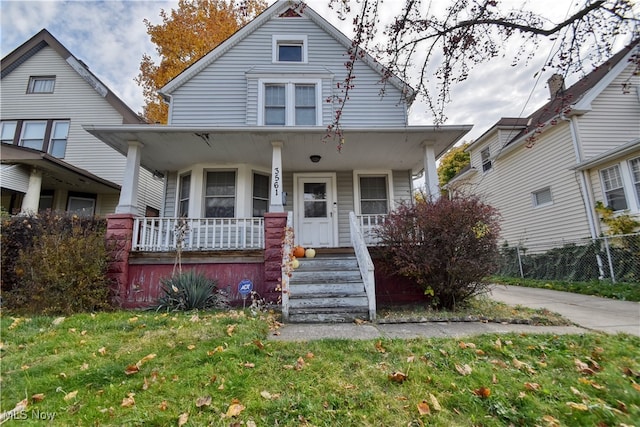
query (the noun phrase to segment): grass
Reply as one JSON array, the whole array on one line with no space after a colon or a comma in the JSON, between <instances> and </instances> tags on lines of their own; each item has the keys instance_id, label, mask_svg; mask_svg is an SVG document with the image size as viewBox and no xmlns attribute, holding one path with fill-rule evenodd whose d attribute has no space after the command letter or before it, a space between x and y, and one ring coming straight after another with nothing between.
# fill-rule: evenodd
<instances>
[{"instance_id":1,"label":"grass","mask_svg":"<svg viewBox=\"0 0 640 427\"><path fill-rule=\"evenodd\" d=\"M492 283L528 287L549 289L569 292L581 294L598 296L620 300L633 301L640 301L640 283L614 283L606 281L574 282L543 280L497 276L493 276L487 280Z\"/></svg>"},{"instance_id":2,"label":"grass","mask_svg":"<svg viewBox=\"0 0 640 427\"><path fill-rule=\"evenodd\" d=\"M1 358L2 374L0 408L4 413L26 397L29 403L25 425L43 425L34 415L55 415L55 425L137 426L191 425L300 426L416 426L426 424L440 426L569 425L632 425L640 418L640 338L626 335L484 335L463 340L447 339L384 340L367 341L330 340L296 343L269 341L268 337L278 325L271 315L253 317L242 312L163 313L122 312L75 315L59 321L51 317L13 318L3 314L0 320L2 337Z\"/></svg>"}]
</instances>

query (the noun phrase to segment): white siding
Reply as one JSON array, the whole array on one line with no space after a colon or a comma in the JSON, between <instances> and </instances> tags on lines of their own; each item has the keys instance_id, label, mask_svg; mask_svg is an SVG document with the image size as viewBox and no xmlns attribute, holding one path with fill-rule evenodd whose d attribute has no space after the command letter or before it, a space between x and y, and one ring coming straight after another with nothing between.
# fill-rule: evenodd
<instances>
[{"instance_id":1,"label":"white siding","mask_svg":"<svg viewBox=\"0 0 640 427\"><path fill-rule=\"evenodd\" d=\"M341 95L336 86L346 75L345 63L345 48L321 28L307 18L298 18L273 18L248 36L214 62L173 92L172 125L216 125L235 126L254 125L257 119L257 81L248 81L245 73L256 67L278 70L286 76L287 72L326 69L327 73L334 74L333 82L326 77L323 81L323 126L333 120L333 105L324 101L332 92ZM385 86L386 96L379 96L383 86L379 83L381 76L359 60L355 69L355 85L342 117L342 126L389 126L406 124L406 105L400 102L400 92L390 84ZM308 49L308 64L272 64L272 34L307 35Z\"/></svg>"},{"instance_id":2,"label":"white siding","mask_svg":"<svg viewBox=\"0 0 640 427\"><path fill-rule=\"evenodd\" d=\"M176 206L178 173L174 171L169 173L165 176L165 180L167 180L166 187L166 191L164 203L164 212L163 216L168 217L172 217L176 216Z\"/></svg>"},{"instance_id":3,"label":"white siding","mask_svg":"<svg viewBox=\"0 0 640 427\"><path fill-rule=\"evenodd\" d=\"M351 246L350 237L349 212L354 210L353 172L349 171L342 171L336 173L337 183L338 223L338 229L339 241L337 246L346 247Z\"/></svg>"},{"instance_id":4,"label":"white siding","mask_svg":"<svg viewBox=\"0 0 640 427\"><path fill-rule=\"evenodd\" d=\"M392 171L393 189L393 194L395 206L398 206L399 203L404 203L411 202L413 195L411 191L412 189L412 183L411 170L403 171L394 170Z\"/></svg>"},{"instance_id":5,"label":"white siding","mask_svg":"<svg viewBox=\"0 0 640 427\"><path fill-rule=\"evenodd\" d=\"M633 66L630 66L625 70L591 103L593 110L579 117L579 128L584 161L614 148L635 139L640 138L640 101L636 88L632 87L629 93L623 95L622 83L636 80L635 87L640 77L631 75Z\"/></svg>"},{"instance_id":6,"label":"white siding","mask_svg":"<svg viewBox=\"0 0 640 427\"><path fill-rule=\"evenodd\" d=\"M0 175L2 179L1 184L3 188L7 188L11 190L26 193L28 186L30 173L27 167L20 165L0 165Z\"/></svg>"}]
</instances>

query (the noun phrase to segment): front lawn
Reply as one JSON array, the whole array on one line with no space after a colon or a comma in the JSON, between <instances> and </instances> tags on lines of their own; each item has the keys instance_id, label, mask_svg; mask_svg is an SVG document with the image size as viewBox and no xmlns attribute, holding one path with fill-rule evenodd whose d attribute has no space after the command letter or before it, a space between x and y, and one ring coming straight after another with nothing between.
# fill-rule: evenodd
<instances>
[{"instance_id":1,"label":"front lawn","mask_svg":"<svg viewBox=\"0 0 640 427\"><path fill-rule=\"evenodd\" d=\"M521 425L633 425L640 417L640 338L626 335L487 335L460 340L450 339L383 340L367 341L329 340L302 343L270 342L268 335L277 332L278 323L269 315L252 316L241 311L186 313L123 312L75 315L62 320L51 317L17 318L1 315L1 412L9 411L26 398L27 409L11 414L15 419L26 417L28 421L19 425L46 425L39 418L54 417L54 425L151 425L338 426L477 425L488 426Z\"/></svg>"}]
</instances>

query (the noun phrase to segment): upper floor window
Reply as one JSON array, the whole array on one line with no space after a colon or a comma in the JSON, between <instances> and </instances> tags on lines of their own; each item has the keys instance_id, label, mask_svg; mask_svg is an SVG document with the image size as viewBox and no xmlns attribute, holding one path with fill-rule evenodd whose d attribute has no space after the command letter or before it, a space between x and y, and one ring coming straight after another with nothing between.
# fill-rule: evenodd
<instances>
[{"instance_id":1,"label":"upper floor window","mask_svg":"<svg viewBox=\"0 0 640 427\"><path fill-rule=\"evenodd\" d=\"M17 126L17 122L13 121L5 121L0 123L0 139L2 143L11 144L13 143Z\"/></svg>"},{"instance_id":2,"label":"upper floor window","mask_svg":"<svg viewBox=\"0 0 640 427\"><path fill-rule=\"evenodd\" d=\"M49 143L48 151L52 156L60 158L64 158L65 156L68 134L69 130L69 121L54 121L52 126L51 137Z\"/></svg>"},{"instance_id":3,"label":"upper floor window","mask_svg":"<svg viewBox=\"0 0 640 427\"><path fill-rule=\"evenodd\" d=\"M235 171L206 171L205 206L205 217L210 218L223 218L221 217L233 218L235 214L236 179L236 175Z\"/></svg>"},{"instance_id":4,"label":"upper floor window","mask_svg":"<svg viewBox=\"0 0 640 427\"><path fill-rule=\"evenodd\" d=\"M307 63L307 37L304 35L273 35L273 47L272 56L273 62L302 63Z\"/></svg>"},{"instance_id":5,"label":"upper floor window","mask_svg":"<svg viewBox=\"0 0 640 427\"><path fill-rule=\"evenodd\" d=\"M603 189L607 202L607 206L616 211L628 209L627 201L625 195L622 177L620 171L619 165L615 165L600 171L603 185Z\"/></svg>"},{"instance_id":6,"label":"upper floor window","mask_svg":"<svg viewBox=\"0 0 640 427\"><path fill-rule=\"evenodd\" d=\"M261 87L263 93L260 98L261 104L259 111L263 114L260 123L266 125L293 126L315 126L319 124L321 120L319 116L321 111L320 94L320 80L308 81L290 82L271 82L263 83Z\"/></svg>"},{"instance_id":7,"label":"upper floor window","mask_svg":"<svg viewBox=\"0 0 640 427\"><path fill-rule=\"evenodd\" d=\"M31 76L28 83L27 93L53 93L54 91L56 76Z\"/></svg>"},{"instance_id":8,"label":"upper floor window","mask_svg":"<svg viewBox=\"0 0 640 427\"><path fill-rule=\"evenodd\" d=\"M492 167L492 163L490 155L490 149L491 148L487 147L482 150L481 151L482 171L485 172L489 171Z\"/></svg>"},{"instance_id":9,"label":"upper floor window","mask_svg":"<svg viewBox=\"0 0 640 427\"><path fill-rule=\"evenodd\" d=\"M19 141L19 145L37 150L42 151L44 143L47 124L47 121L28 121L23 123L22 128L22 133Z\"/></svg>"}]
</instances>

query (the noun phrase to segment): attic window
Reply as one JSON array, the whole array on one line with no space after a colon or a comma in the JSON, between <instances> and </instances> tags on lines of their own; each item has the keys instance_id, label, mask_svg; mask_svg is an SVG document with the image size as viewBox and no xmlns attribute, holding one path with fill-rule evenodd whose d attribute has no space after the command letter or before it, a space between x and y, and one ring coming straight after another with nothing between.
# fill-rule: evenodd
<instances>
[{"instance_id":1,"label":"attic window","mask_svg":"<svg viewBox=\"0 0 640 427\"><path fill-rule=\"evenodd\" d=\"M294 35L281 36L273 35L273 62L298 63L307 63L307 37L300 35L292 36Z\"/></svg>"},{"instance_id":2,"label":"attic window","mask_svg":"<svg viewBox=\"0 0 640 427\"><path fill-rule=\"evenodd\" d=\"M56 76L31 76L29 80L27 91L28 94L37 93L54 93L55 82Z\"/></svg>"},{"instance_id":3,"label":"attic window","mask_svg":"<svg viewBox=\"0 0 640 427\"><path fill-rule=\"evenodd\" d=\"M492 162L490 156L490 151L489 146L481 151L482 170L485 172L489 171L492 167Z\"/></svg>"},{"instance_id":4,"label":"attic window","mask_svg":"<svg viewBox=\"0 0 640 427\"><path fill-rule=\"evenodd\" d=\"M301 16L297 11L292 8L290 8L286 10L286 11L279 15L279 17L284 18L297 17L301 17Z\"/></svg>"}]
</instances>

